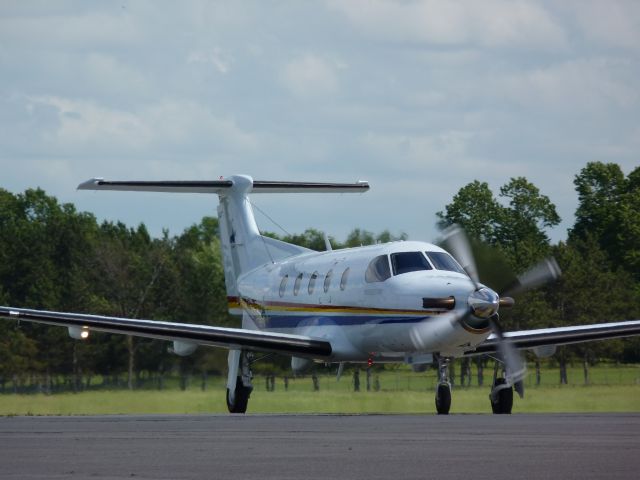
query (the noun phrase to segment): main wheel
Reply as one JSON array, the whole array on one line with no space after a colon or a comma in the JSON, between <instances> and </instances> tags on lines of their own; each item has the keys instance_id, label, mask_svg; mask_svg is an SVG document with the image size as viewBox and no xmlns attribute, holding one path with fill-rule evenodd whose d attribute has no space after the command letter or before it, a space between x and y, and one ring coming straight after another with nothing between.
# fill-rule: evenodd
<instances>
[{"instance_id":1,"label":"main wheel","mask_svg":"<svg viewBox=\"0 0 640 480\"><path fill-rule=\"evenodd\" d=\"M451 389L449 383L442 383L437 386L436 393L435 403L437 412L439 414L445 415L449 413L451 404Z\"/></svg>"},{"instance_id":2,"label":"main wheel","mask_svg":"<svg viewBox=\"0 0 640 480\"><path fill-rule=\"evenodd\" d=\"M246 387L243 385L241 377L237 377L236 383L235 392L233 403L231 402L229 393L229 389L227 387L226 398L227 405L229 413L246 413L249 398L253 388L251 387Z\"/></svg>"},{"instance_id":3,"label":"main wheel","mask_svg":"<svg viewBox=\"0 0 640 480\"><path fill-rule=\"evenodd\" d=\"M511 414L513 403L513 387L503 385L506 385L506 379L502 378L497 378L492 389L495 389L499 386L504 386L496 392L495 399L493 393L490 395L492 411L495 414Z\"/></svg>"}]
</instances>

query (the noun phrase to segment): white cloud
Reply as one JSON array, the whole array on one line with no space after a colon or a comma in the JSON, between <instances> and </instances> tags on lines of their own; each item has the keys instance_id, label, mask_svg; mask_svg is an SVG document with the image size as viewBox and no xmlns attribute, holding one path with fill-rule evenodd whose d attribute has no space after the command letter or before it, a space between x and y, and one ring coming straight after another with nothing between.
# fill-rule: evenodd
<instances>
[{"instance_id":1,"label":"white cloud","mask_svg":"<svg viewBox=\"0 0 640 480\"><path fill-rule=\"evenodd\" d=\"M230 151L253 151L258 146L256 137L242 130L233 119L217 116L209 110L192 102L164 101L128 111L109 107L89 101L50 96L29 97L28 111L35 112L43 107L54 107L57 120L43 131L41 147L52 155L111 155L115 153L129 156L147 154L157 148L168 148L186 151L207 149L211 152Z\"/></svg>"},{"instance_id":2,"label":"white cloud","mask_svg":"<svg viewBox=\"0 0 640 480\"><path fill-rule=\"evenodd\" d=\"M47 149L56 149L50 154L86 151L92 149L113 151L114 148L120 150L138 150L148 145L152 137L152 131L142 118L134 113L118 110L98 105L94 102L64 98L53 96L37 96L29 98L29 109L33 110L40 106L47 106L56 108L59 123L55 127L45 132L43 140Z\"/></svg>"},{"instance_id":3,"label":"white cloud","mask_svg":"<svg viewBox=\"0 0 640 480\"><path fill-rule=\"evenodd\" d=\"M287 88L295 95L301 97L311 97L324 96L336 93L339 87L339 82L337 72L337 68L345 68L343 64L336 63L328 61L316 55L308 54L288 63L285 67L282 76L282 81Z\"/></svg>"},{"instance_id":4,"label":"white cloud","mask_svg":"<svg viewBox=\"0 0 640 480\"><path fill-rule=\"evenodd\" d=\"M194 51L190 52L187 58L187 63L196 64L211 64L220 73L225 74L229 73L231 66L233 62L232 58L225 54L221 48L216 47L209 51Z\"/></svg>"},{"instance_id":5,"label":"white cloud","mask_svg":"<svg viewBox=\"0 0 640 480\"><path fill-rule=\"evenodd\" d=\"M564 30L543 7L531 1L519 0L514 1L500 0L469 1L457 0L426 0L399 2L388 0L360 0L345 2L337 0L331 0L328 5L344 14L357 28L371 36L406 43L416 42L439 45L472 45L488 47L524 48L564 48L566 41Z\"/></svg>"},{"instance_id":6,"label":"white cloud","mask_svg":"<svg viewBox=\"0 0 640 480\"><path fill-rule=\"evenodd\" d=\"M233 118L217 115L205 106L189 101L179 101L167 100L141 110L141 114L146 122L153 127L155 139L159 144L170 144L185 149L208 149L213 152L222 150L226 151L230 150L238 152L245 151L254 151L260 145L256 136L243 130Z\"/></svg>"},{"instance_id":7,"label":"white cloud","mask_svg":"<svg viewBox=\"0 0 640 480\"><path fill-rule=\"evenodd\" d=\"M469 143L477 136L475 132L451 130L432 134L388 134L368 133L360 138L360 142L367 151L369 158L373 158L386 165L392 158L394 163L403 165L402 171L396 172L402 176L411 176L424 170L429 165L429 175L468 167L470 162L474 162L468 149Z\"/></svg>"},{"instance_id":8,"label":"white cloud","mask_svg":"<svg viewBox=\"0 0 640 480\"><path fill-rule=\"evenodd\" d=\"M62 14L38 15L36 10L30 14L24 13L0 17L0 38L5 45L12 45L21 49L43 49L47 50L62 49L73 51L85 50L90 47L97 48L118 47L129 46L133 43L140 41L142 34L140 29L134 22L132 17L125 12L114 9L114 13L98 12L91 12L83 14Z\"/></svg>"},{"instance_id":9,"label":"white cloud","mask_svg":"<svg viewBox=\"0 0 640 480\"><path fill-rule=\"evenodd\" d=\"M569 114L579 114L586 111L608 110L613 106L617 108L632 109L637 107L640 94L633 79L631 85L624 80L632 66L626 61L599 58L586 60L572 60L548 67L534 69L530 71L516 73L497 85L499 90L518 103L527 106L554 112L563 111Z\"/></svg>"},{"instance_id":10,"label":"white cloud","mask_svg":"<svg viewBox=\"0 0 640 480\"><path fill-rule=\"evenodd\" d=\"M582 35L598 46L619 47L631 49L636 51L640 49L640 3L636 0L610 0L606 1L596 0L574 0L566 4L562 1L559 5L570 6L569 14L576 20Z\"/></svg>"}]
</instances>

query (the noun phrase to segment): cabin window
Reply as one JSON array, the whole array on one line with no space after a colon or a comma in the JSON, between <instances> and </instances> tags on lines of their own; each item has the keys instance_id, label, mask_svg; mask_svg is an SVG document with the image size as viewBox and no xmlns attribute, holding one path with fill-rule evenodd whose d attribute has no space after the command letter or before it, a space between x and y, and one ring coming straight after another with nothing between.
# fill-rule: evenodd
<instances>
[{"instance_id":1,"label":"cabin window","mask_svg":"<svg viewBox=\"0 0 640 480\"><path fill-rule=\"evenodd\" d=\"M380 255L372 260L369 265L365 273L365 280L367 283L382 282L391 277L389 262L387 255Z\"/></svg>"},{"instance_id":2,"label":"cabin window","mask_svg":"<svg viewBox=\"0 0 640 480\"><path fill-rule=\"evenodd\" d=\"M299 292L303 277L303 273L300 273L296 278L294 285L294 289L293 292L295 296L297 296Z\"/></svg>"},{"instance_id":3,"label":"cabin window","mask_svg":"<svg viewBox=\"0 0 640 480\"><path fill-rule=\"evenodd\" d=\"M415 271L428 270L432 269L425 256L420 252L399 252L391 254L391 261L394 275L398 275Z\"/></svg>"},{"instance_id":4,"label":"cabin window","mask_svg":"<svg viewBox=\"0 0 640 480\"><path fill-rule=\"evenodd\" d=\"M279 296L282 297L284 296L288 279L288 275L285 275L282 279L279 290Z\"/></svg>"},{"instance_id":5,"label":"cabin window","mask_svg":"<svg viewBox=\"0 0 640 480\"><path fill-rule=\"evenodd\" d=\"M340 286L340 290L344 291L346 287L350 270L350 268L347 268L343 273L341 277Z\"/></svg>"},{"instance_id":6,"label":"cabin window","mask_svg":"<svg viewBox=\"0 0 640 480\"><path fill-rule=\"evenodd\" d=\"M426 254L436 269L461 273L466 275L466 272L464 270L452 256L447 253L443 252L426 252Z\"/></svg>"},{"instance_id":7,"label":"cabin window","mask_svg":"<svg viewBox=\"0 0 640 480\"><path fill-rule=\"evenodd\" d=\"M311 276L309 280L308 291L309 295L312 295L314 291L315 287L316 281L319 275L317 271L311 275Z\"/></svg>"},{"instance_id":8,"label":"cabin window","mask_svg":"<svg viewBox=\"0 0 640 480\"><path fill-rule=\"evenodd\" d=\"M324 292L327 293L330 287L331 279L333 272L334 271L330 270L329 271L326 275L324 280L324 284L323 289L324 287Z\"/></svg>"}]
</instances>

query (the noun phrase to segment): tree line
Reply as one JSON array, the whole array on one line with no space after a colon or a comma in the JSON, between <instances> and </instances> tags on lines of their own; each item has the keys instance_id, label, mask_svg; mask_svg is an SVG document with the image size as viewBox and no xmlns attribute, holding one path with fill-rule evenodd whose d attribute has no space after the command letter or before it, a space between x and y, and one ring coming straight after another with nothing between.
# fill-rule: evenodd
<instances>
[{"instance_id":1,"label":"tree line","mask_svg":"<svg viewBox=\"0 0 640 480\"><path fill-rule=\"evenodd\" d=\"M72 204L62 204L38 188L16 194L0 189L0 305L238 327L239 321L228 314L216 218L207 217L178 235L153 238L143 224L133 229L120 222L98 222L91 213L77 211ZM437 216L441 227L460 223L472 238L492 247L482 280L498 289L503 267L517 273L548 254L556 257L564 274L556 284L519 296L515 307L504 315L504 323L512 328L531 328L640 318L640 167L625 176L617 164L588 163L574 179L579 202L574 224L566 241L552 245L546 231L561 222L552 201L524 178L513 178L495 195L486 183L475 181L463 187ZM126 384L130 389L150 378L160 386L169 372L180 372L183 381L189 373L212 374L223 373L226 366L226 350L200 347L191 357L179 357L170 353L168 342L93 332L87 342L72 341L65 328L2 320L0 324L0 392L24 384L38 383L47 392L63 377L74 388L90 385L94 378L103 383ZM640 340L618 340L561 348L555 356L561 366L574 357L590 363L602 358L623 362L640 362ZM395 235L387 231L376 234L356 227L343 243L331 238L333 249L406 239L406 234ZM326 249L323 233L309 228L301 234L274 237L317 250ZM289 360L283 359L265 368L285 368Z\"/></svg>"}]
</instances>

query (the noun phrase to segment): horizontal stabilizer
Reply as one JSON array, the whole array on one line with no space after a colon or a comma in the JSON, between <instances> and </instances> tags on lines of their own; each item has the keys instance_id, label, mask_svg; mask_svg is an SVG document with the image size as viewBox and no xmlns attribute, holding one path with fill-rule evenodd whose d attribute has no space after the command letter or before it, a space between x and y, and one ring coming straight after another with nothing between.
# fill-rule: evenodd
<instances>
[{"instance_id":1,"label":"horizontal stabilizer","mask_svg":"<svg viewBox=\"0 0 640 480\"><path fill-rule=\"evenodd\" d=\"M223 194L234 186L233 180L202 181L194 180L170 181L108 181L101 178L94 178L80 184L77 190L103 190L159 192ZM302 182L266 181L254 180L251 193L359 193L366 192L369 188L368 182L360 181L353 183L324 183Z\"/></svg>"}]
</instances>

